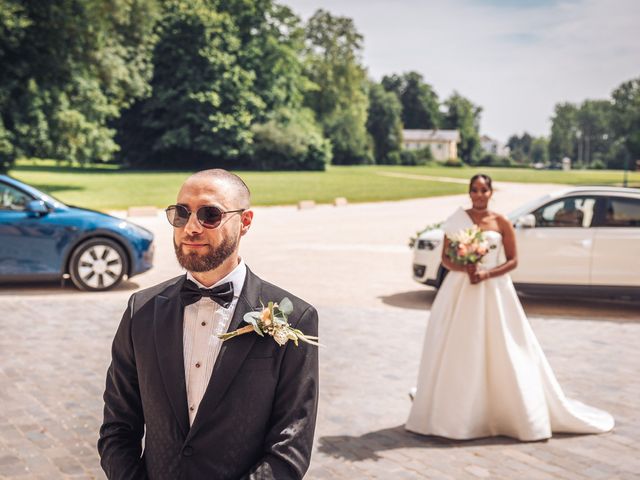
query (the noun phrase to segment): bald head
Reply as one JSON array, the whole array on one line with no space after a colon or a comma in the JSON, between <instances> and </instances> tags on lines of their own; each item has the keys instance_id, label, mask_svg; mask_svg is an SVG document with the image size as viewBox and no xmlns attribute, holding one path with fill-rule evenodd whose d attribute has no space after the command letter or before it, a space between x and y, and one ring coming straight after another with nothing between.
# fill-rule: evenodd
<instances>
[{"instance_id":1,"label":"bald head","mask_svg":"<svg viewBox=\"0 0 640 480\"><path fill-rule=\"evenodd\" d=\"M250 208L250 193L249 189L243 180L238 176L224 169L209 169L201 171L195 173L188 178L183 185L182 189L189 184L200 183L204 183L209 184L213 187L225 190L225 195L229 200L233 201L234 208L241 208L246 209Z\"/></svg>"}]
</instances>

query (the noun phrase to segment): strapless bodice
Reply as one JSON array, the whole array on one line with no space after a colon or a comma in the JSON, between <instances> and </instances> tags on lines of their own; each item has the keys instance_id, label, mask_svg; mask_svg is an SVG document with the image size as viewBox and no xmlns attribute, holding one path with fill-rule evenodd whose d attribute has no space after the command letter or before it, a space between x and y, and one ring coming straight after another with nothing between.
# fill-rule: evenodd
<instances>
[{"instance_id":1,"label":"strapless bodice","mask_svg":"<svg viewBox=\"0 0 640 480\"><path fill-rule=\"evenodd\" d=\"M502 257L503 249L502 236L499 232L493 231L484 231L483 234L489 245L490 249L489 251L482 260L481 265L485 268L489 269L494 268L500 264Z\"/></svg>"}]
</instances>

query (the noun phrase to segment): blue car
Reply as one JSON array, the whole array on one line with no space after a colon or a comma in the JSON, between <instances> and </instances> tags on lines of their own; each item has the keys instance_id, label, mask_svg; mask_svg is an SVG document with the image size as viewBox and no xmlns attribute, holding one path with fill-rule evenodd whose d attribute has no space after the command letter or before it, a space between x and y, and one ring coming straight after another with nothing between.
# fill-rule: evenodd
<instances>
[{"instance_id":1,"label":"blue car","mask_svg":"<svg viewBox=\"0 0 640 480\"><path fill-rule=\"evenodd\" d=\"M75 286L82 290L100 291L112 288L124 279L148 271L152 266L154 246L152 232L129 222L103 213L66 205L34 188L5 175L0 175L0 282L13 282L70 278Z\"/></svg>"}]
</instances>

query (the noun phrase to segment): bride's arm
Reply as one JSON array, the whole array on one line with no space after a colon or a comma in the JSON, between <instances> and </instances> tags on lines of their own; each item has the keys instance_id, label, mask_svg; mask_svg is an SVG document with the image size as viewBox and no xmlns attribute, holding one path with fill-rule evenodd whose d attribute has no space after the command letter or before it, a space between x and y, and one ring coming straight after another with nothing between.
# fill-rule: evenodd
<instances>
[{"instance_id":1,"label":"bride's arm","mask_svg":"<svg viewBox=\"0 0 640 480\"><path fill-rule=\"evenodd\" d=\"M515 231L510 221L506 218L500 215L498 218L498 222L501 232L504 249L505 253L506 261L500 265L490 270L478 270L477 275L478 282L487 279L503 275L515 269L518 263L517 258L517 253Z\"/></svg>"}]
</instances>

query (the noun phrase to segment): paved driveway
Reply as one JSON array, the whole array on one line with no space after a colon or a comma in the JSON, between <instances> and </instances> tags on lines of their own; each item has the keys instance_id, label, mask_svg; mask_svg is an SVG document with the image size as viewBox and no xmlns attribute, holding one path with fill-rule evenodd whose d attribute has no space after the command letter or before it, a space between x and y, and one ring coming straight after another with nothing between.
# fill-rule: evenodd
<instances>
[{"instance_id":1,"label":"paved driveway","mask_svg":"<svg viewBox=\"0 0 640 480\"><path fill-rule=\"evenodd\" d=\"M618 422L615 432L598 436L558 436L546 442L521 443L502 438L457 442L408 434L401 428L409 411L408 389L414 384L423 337L434 291L413 282L410 277L411 254L406 245L409 236L428 223L440 220L467 200L462 196L337 207L323 206L301 212L291 207L258 208L251 233L243 241L243 257L255 272L317 305L321 316L321 338L326 347L321 350L321 398L315 451L308 479L536 478L640 478L640 348L640 304L589 300L525 298L522 302L566 394L612 412ZM169 224L160 216L133 219L155 231L157 237L156 268L109 293L83 293L56 285L0 286L0 478L101 478L95 446L102 408L101 397L109 355L110 343L129 294L181 272L173 258ZM498 183L494 208L505 211L558 186L536 185L518 186Z\"/></svg>"}]
</instances>

